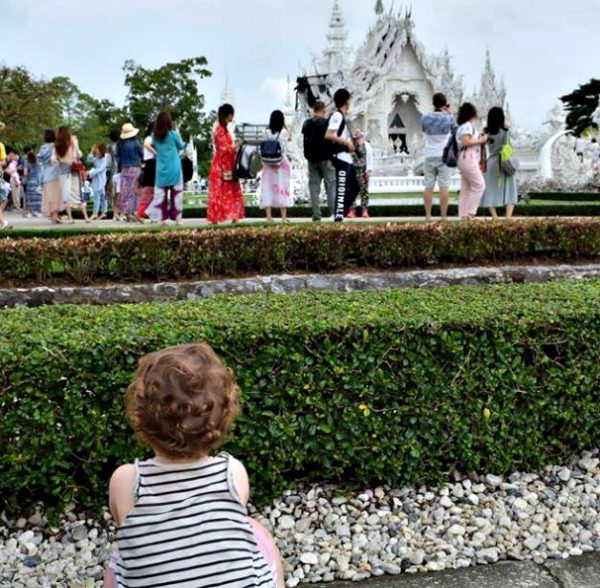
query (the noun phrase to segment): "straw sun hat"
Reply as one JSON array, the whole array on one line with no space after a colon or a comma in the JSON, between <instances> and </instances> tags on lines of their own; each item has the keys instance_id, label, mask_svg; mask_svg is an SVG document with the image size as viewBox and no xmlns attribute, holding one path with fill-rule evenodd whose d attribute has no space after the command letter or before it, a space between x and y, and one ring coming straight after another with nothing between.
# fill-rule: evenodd
<instances>
[{"instance_id":1,"label":"straw sun hat","mask_svg":"<svg viewBox=\"0 0 600 588\"><path fill-rule=\"evenodd\" d=\"M138 135L139 129L135 128L131 123L125 123L122 127L120 138L124 140L132 138Z\"/></svg>"}]
</instances>

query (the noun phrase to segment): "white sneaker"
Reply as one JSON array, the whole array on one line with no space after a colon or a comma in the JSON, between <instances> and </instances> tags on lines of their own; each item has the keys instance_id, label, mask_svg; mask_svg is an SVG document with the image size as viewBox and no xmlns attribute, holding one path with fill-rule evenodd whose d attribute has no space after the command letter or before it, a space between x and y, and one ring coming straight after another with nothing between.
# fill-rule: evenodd
<instances>
[{"instance_id":1,"label":"white sneaker","mask_svg":"<svg viewBox=\"0 0 600 588\"><path fill-rule=\"evenodd\" d=\"M4 230L10 228L9 222L6 220L5 219L1 227L0 226L0 230Z\"/></svg>"}]
</instances>

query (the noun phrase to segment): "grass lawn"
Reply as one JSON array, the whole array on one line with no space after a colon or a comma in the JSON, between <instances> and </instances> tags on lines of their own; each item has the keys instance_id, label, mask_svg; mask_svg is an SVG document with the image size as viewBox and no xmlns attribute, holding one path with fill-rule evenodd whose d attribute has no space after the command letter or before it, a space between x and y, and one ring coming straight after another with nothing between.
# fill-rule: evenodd
<instances>
[{"instance_id":1,"label":"grass lawn","mask_svg":"<svg viewBox=\"0 0 600 588\"><path fill-rule=\"evenodd\" d=\"M371 199L379 201L384 200L396 201L399 200L408 200L423 199L423 192L413 192L411 193L391 193L371 194ZM184 193L184 204L185 208L203 206L206 204L208 196L206 193L199 194L189 193ZM246 205L251 205L255 202L256 194L245 194L244 198ZM450 202L456 202L458 198L458 193L450 193ZM439 193L434 193L434 199L439 198ZM306 207L310 204L306 203Z\"/></svg>"}]
</instances>

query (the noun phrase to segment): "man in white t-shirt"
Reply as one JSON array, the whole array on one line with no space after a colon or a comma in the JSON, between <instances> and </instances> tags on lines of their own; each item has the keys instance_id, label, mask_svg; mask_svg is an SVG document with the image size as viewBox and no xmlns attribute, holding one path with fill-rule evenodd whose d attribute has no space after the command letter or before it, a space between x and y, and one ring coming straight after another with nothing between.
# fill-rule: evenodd
<instances>
[{"instance_id":1,"label":"man in white t-shirt","mask_svg":"<svg viewBox=\"0 0 600 588\"><path fill-rule=\"evenodd\" d=\"M356 198L360 190L352 155L356 149L352 137L351 131L345 118L350 108L350 93L345 89L339 89L334 96L334 102L337 110L330 118L325 138L334 144L333 149L335 153L333 157L333 162L336 172L336 194L334 216L335 222L342 222Z\"/></svg>"},{"instance_id":2,"label":"man in white t-shirt","mask_svg":"<svg viewBox=\"0 0 600 588\"><path fill-rule=\"evenodd\" d=\"M443 163L443 154L451 132L456 124L445 95L441 93L436 93L433 98L434 112L424 114L422 118L422 129L425 136L425 160L424 165L425 201L426 217L429 222L432 218L433 198L433 193L436 183L439 183L441 212L442 219L446 219L448 214L450 181L452 176L452 170Z\"/></svg>"}]
</instances>

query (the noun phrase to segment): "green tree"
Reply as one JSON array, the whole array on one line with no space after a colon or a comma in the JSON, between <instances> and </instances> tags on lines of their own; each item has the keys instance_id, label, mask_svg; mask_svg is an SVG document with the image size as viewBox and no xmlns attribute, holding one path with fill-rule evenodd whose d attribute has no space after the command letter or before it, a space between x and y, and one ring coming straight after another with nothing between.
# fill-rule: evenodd
<instances>
[{"instance_id":1,"label":"green tree","mask_svg":"<svg viewBox=\"0 0 600 588\"><path fill-rule=\"evenodd\" d=\"M587 83L582 85L572 93L561 97L561 101L565 104L565 107L568 112L566 122L568 129L573 131L575 135L579 136L591 128L598 129L598 125L592 119L594 113L600 104L600 79L592 79Z\"/></svg>"},{"instance_id":2,"label":"green tree","mask_svg":"<svg viewBox=\"0 0 600 588\"><path fill-rule=\"evenodd\" d=\"M60 96L58 87L51 82L35 78L25 67L14 67L0 66L0 120L6 124L6 128L2 133L2 141L7 144L22 148L25 144L39 144L42 139L44 129L56 127L59 119L60 111L58 104Z\"/></svg>"},{"instance_id":3,"label":"green tree","mask_svg":"<svg viewBox=\"0 0 600 588\"><path fill-rule=\"evenodd\" d=\"M116 107L111 101L105 99L99 100L80 90L69 78L60 77L52 79L52 83L57 90L58 97L59 119L62 124L69 126L72 132L77 135L81 146L84 151L89 150L93 144L106 143L111 129L120 127L127 117L124 109Z\"/></svg>"},{"instance_id":4,"label":"green tree","mask_svg":"<svg viewBox=\"0 0 600 588\"><path fill-rule=\"evenodd\" d=\"M125 84L128 88L127 109L133 122L139 129L145 129L161 110L169 110L173 118L179 124L184 140L192 139L198 148L200 169L205 168L210 155L211 128L214 121L214 115L205 113L205 99L200 90L199 81L213 74L205 67L208 63L205 57L197 57L174 63L169 63L156 69L146 69L130 59L124 64Z\"/></svg>"},{"instance_id":5,"label":"green tree","mask_svg":"<svg viewBox=\"0 0 600 588\"><path fill-rule=\"evenodd\" d=\"M125 108L117 107L111 100L103 99L95 102L95 113L98 118L101 125L106 129L110 130L119 128L126 122L128 117Z\"/></svg>"}]
</instances>

